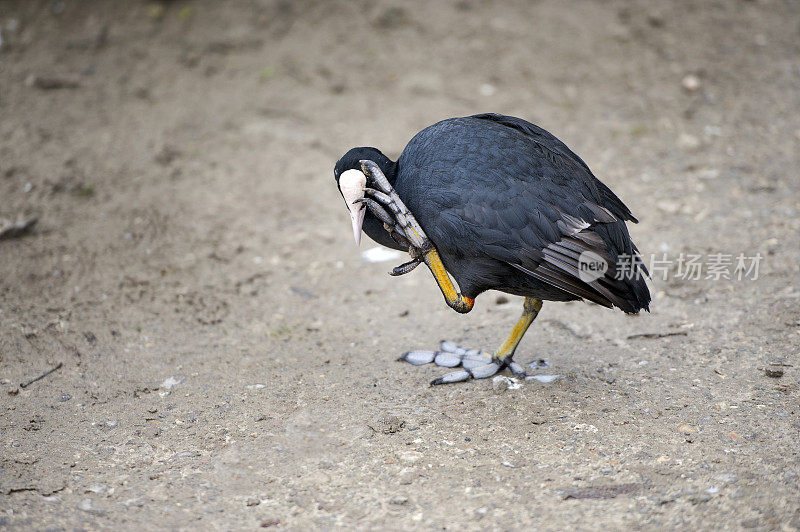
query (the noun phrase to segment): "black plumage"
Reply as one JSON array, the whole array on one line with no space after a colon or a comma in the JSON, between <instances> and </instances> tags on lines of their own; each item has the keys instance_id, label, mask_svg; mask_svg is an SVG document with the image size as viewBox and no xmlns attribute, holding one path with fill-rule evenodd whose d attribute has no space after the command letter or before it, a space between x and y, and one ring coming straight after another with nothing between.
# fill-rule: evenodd
<instances>
[{"instance_id":1,"label":"black plumage","mask_svg":"<svg viewBox=\"0 0 800 532\"><path fill-rule=\"evenodd\" d=\"M638 222L621 200L593 175L587 164L545 129L518 118L494 114L485 114L443 120L419 132L407 145L396 163L374 148L353 148L335 165L336 180L346 170L359 167L359 161L367 158L376 162L437 249L446 268L459 285L462 295L473 299L486 290L492 289L536 299L562 301L584 299L633 314L647 308L651 298L644 279L647 271L639 264L631 274L617 279L618 267L623 258L639 254L629 235L625 221ZM609 268L601 278L586 283L579 277L579 256L589 250L607 261ZM407 251L390 237L379 220L367 212L363 225L364 232L381 245Z\"/></svg>"}]
</instances>

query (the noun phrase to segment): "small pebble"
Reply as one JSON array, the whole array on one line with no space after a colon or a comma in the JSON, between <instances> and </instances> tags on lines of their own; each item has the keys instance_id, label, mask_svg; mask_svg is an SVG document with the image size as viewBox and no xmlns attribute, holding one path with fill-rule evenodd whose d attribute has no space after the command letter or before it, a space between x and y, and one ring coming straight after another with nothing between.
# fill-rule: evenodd
<instances>
[{"instance_id":1,"label":"small pebble","mask_svg":"<svg viewBox=\"0 0 800 532\"><path fill-rule=\"evenodd\" d=\"M423 456L423 454L417 451L405 451L399 454L399 458L404 461L410 462L414 462L420 460Z\"/></svg>"},{"instance_id":2,"label":"small pebble","mask_svg":"<svg viewBox=\"0 0 800 532\"><path fill-rule=\"evenodd\" d=\"M402 496L396 496L391 499L390 503L394 505L403 505L407 503L408 501L408 497Z\"/></svg>"},{"instance_id":3,"label":"small pebble","mask_svg":"<svg viewBox=\"0 0 800 532\"><path fill-rule=\"evenodd\" d=\"M677 143L678 147L689 150L695 149L700 147L700 140L696 136L686 133L681 133L677 139Z\"/></svg>"},{"instance_id":4,"label":"small pebble","mask_svg":"<svg viewBox=\"0 0 800 532\"><path fill-rule=\"evenodd\" d=\"M92 499L87 498L81 500L77 506L78 509L85 512L99 515L103 513L102 511L94 507Z\"/></svg>"},{"instance_id":5,"label":"small pebble","mask_svg":"<svg viewBox=\"0 0 800 532\"><path fill-rule=\"evenodd\" d=\"M712 495L706 492L702 492L691 496L687 499L691 502L696 505L710 501L712 499Z\"/></svg>"},{"instance_id":6,"label":"small pebble","mask_svg":"<svg viewBox=\"0 0 800 532\"><path fill-rule=\"evenodd\" d=\"M252 497L248 499L247 498L246 505L249 507L258 506L261 502L258 498Z\"/></svg>"},{"instance_id":7,"label":"small pebble","mask_svg":"<svg viewBox=\"0 0 800 532\"><path fill-rule=\"evenodd\" d=\"M683 78L681 82L683 89L689 92L693 92L697 91L700 87L700 81L698 77L694 75L688 75Z\"/></svg>"}]
</instances>

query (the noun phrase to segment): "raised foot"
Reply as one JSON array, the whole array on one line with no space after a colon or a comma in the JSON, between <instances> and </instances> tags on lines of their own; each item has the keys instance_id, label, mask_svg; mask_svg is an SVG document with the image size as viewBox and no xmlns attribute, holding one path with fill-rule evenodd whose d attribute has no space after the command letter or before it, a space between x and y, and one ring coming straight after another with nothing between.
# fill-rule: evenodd
<instances>
[{"instance_id":1,"label":"raised foot","mask_svg":"<svg viewBox=\"0 0 800 532\"><path fill-rule=\"evenodd\" d=\"M466 349L450 341L442 341L438 351L417 350L404 353L398 360L407 362L416 366L432 363L444 367L460 367L461 369L452 372L431 381L431 385L436 385L467 381L471 379L481 379L490 377L507 367L516 377L524 378L526 374L522 366L513 361L510 356L501 359L494 355L486 353L480 350Z\"/></svg>"}]
</instances>

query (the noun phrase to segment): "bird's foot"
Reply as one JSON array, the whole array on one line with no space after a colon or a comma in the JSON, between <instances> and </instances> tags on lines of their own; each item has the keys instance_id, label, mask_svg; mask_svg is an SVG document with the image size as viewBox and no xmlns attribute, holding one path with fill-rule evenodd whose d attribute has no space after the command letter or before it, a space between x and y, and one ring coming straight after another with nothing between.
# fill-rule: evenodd
<instances>
[{"instance_id":1,"label":"bird's foot","mask_svg":"<svg viewBox=\"0 0 800 532\"><path fill-rule=\"evenodd\" d=\"M491 377L507 367L515 377L524 378L526 373L523 367L512 360L511 356L501 358L480 350L466 349L449 341L442 341L438 351L430 351L422 350L405 352L398 360L407 362L416 366L431 363L444 367L460 367L460 369L433 380L430 385L436 385L467 381L471 379L481 379Z\"/></svg>"},{"instance_id":2,"label":"bird's foot","mask_svg":"<svg viewBox=\"0 0 800 532\"><path fill-rule=\"evenodd\" d=\"M384 224L384 226L394 239L403 245L407 245L412 256L422 255L424 251L432 247L430 241L418 222L403 202L380 169L373 161L361 160L363 173L368 177L368 184L372 185L364 190L365 198L361 200Z\"/></svg>"}]
</instances>

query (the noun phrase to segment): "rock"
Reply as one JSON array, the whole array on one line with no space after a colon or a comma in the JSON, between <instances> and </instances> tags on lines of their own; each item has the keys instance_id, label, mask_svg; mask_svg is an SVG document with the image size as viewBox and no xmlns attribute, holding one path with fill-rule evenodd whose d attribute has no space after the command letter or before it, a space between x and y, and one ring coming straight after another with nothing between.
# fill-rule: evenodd
<instances>
[{"instance_id":1,"label":"rock","mask_svg":"<svg viewBox=\"0 0 800 532\"><path fill-rule=\"evenodd\" d=\"M170 391L175 387L183 383L186 377L183 375L174 375L169 377L162 382L160 386L163 390Z\"/></svg>"},{"instance_id":2,"label":"rock","mask_svg":"<svg viewBox=\"0 0 800 532\"><path fill-rule=\"evenodd\" d=\"M405 451L399 454L399 458L404 461L411 462L415 462L419 460L425 456L421 452L415 451Z\"/></svg>"},{"instance_id":3,"label":"rock","mask_svg":"<svg viewBox=\"0 0 800 532\"><path fill-rule=\"evenodd\" d=\"M246 504L248 507L252 507L257 506L261 503L260 499L259 499L255 497L252 497L247 499Z\"/></svg>"},{"instance_id":4,"label":"rock","mask_svg":"<svg viewBox=\"0 0 800 532\"><path fill-rule=\"evenodd\" d=\"M494 393L501 394L508 390L515 390L521 387L521 384L518 379L514 378L510 378L502 375L497 375L492 380L492 385Z\"/></svg>"},{"instance_id":5,"label":"rock","mask_svg":"<svg viewBox=\"0 0 800 532\"><path fill-rule=\"evenodd\" d=\"M693 92L697 91L700 87L700 81L698 77L692 74L685 76L682 80L681 84L684 90L688 92Z\"/></svg>"},{"instance_id":6,"label":"rock","mask_svg":"<svg viewBox=\"0 0 800 532\"><path fill-rule=\"evenodd\" d=\"M34 87L43 90L72 89L80 87L80 79L76 76L47 76L29 75L25 81L25 85L29 87Z\"/></svg>"},{"instance_id":7,"label":"rock","mask_svg":"<svg viewBox=\"0 0 800 532\"><path fill-rule=\"evenodd\" d=\"M479 91L482 96L491 96L495 94L496 92L496 88L493 84L485 83L481 85L480 84Z\"/></svg>"},{"instance_id":8,"label":"rock","mask_svg":"<svg viewBox=\"0 0 800 532\"><path fill-rule=\"evenodd\" d=\"M404 496L394 496L390 501L391 504L396 505L403 505L407 503L408 501L408 497Z\"/></svg>"},{"instance_id":9,"label":"rock","mask_svg":"<svg viewBox=\"0 0 800 532\"><path fill-rule=\"evenodd\" d=\"M178 149L169 144L165 144L158 153L154 156L154 160L159 164L163 166L167 166L179 157L181 153Z\"/></svg>"},{"instance_id":10,"label":"rock","mask_svg":"<svg viewBox=\"0 0 800 532\"><path fill-rule=\"evenodd\" d=\"M9 238L7 239L16 238L24 235L34 227L38 220L38 216L36 215L25 217L21 217L14 221L4 218L0 218L0 239Z\"/></svg>"},{"instance_id":11,"label":"rock","mask_svg":"<svg viewBox=\"0 0 800 532\"><path fill-rule=\"evenodd\" d=\"M784 359L780 358L775 358L770 361L768 365L764 368L765 376L773 378L779 378L783 376L785 367L789 366Z\"/></svg>"},{"instance_id":12,"label":"rock","mask_svg":"<svg viewBox=\"0 0 800 532\"><path fill-rule=\"evenodd\" d=\"M444 89L444 81L438 73L434 72L418 72L411 73L403 77L400 82L400 87L405 91L415 94L424 95L428 95L441 93Z\"/></svg>"},{"instance_id":13,"label":"rock","mask_svg":"<svg viewBox=\"0 0 800 532\"><path fill-rule=\"evenodd\" d=\"M677 140L677 146L683 149L691 150L699 148L701 144L700 139L693 135L686 133L681 133Z\"/></svg>"},{"instance_id":14,"label":"rock","mask_svg":"<svg viewBox=\"0 0 800 532\"><path fill-rule=\"evenodd\" d=\"M765 376L772 378L779 378L784 375L784 371L783 367L768 366L764 368Z\"/></svg>"},{"instance_id":15,"label":"rock","mask_svg":"<svg viewBox=\"0 0 800 532\"><path fill-rule=\"evenodd\" d=\"M712 499L712 495L706 492L702 492L689 496L688 499L691 503L696 505L704 503L709 501Z\"/></svg>"},{"instance_id":16,"label":"rock","mask_svg":"<svg viewBox=\"0 0 800 532\"><path fill-rule=\"evenodd\" d=\"M399 432L405 425L405 421L401 418L395 415L384 415L379 417L369 425L369 428L376 432L384 434L393 434Z\"/></svg>"},{"instance_id":17,"label":"rock","mask_svg":"<svg viewBox=\"0 0 800 532\"><path fill-rule=\"evenodd\" d=\"M104 512L94 507L92 499L87 498L80 501L77 506L78 510L97 515L102 515Z\"/></svg>"}]
</instances>

